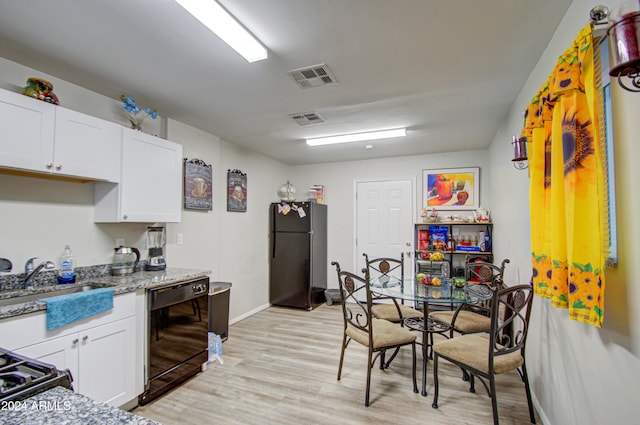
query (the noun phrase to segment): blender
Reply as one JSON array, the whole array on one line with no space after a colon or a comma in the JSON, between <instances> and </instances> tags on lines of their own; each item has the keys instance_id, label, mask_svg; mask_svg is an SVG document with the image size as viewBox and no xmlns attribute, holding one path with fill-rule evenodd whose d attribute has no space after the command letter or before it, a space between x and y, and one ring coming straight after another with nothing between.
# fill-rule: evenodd
<instances>
[{"instance_id":1,"label":"blender","mask_svg":"<svg viewBox=\"0 0 640 425\"><path fill-rule=\"evenodd\" d=\"M145 266L145 270L150 271L166 270L166 261L164 255L164 250L166 238L165 227L159 226L147 227L147 238L148 258Z\"/></svg>"}]
</instances>

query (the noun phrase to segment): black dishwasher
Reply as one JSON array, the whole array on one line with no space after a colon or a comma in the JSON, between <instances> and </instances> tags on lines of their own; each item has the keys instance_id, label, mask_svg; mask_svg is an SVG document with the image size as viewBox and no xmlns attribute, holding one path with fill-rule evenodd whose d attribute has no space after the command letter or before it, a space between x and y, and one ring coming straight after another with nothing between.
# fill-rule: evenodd
<instances>
[{"instance_id":1,"label":"black dishwasher","mask_svg":"<svg viewBox=\"0 0 640 425\"><path fill-rule=\"evenodd\" d=\"M199 372L203 363L208 360L208 304L209 278L202 278L194 280L176 283L147 290L148 319L147 323L148 345L145 391L139 398L139 403L143 405L153 400Z\"/></svg>"}]
</instances>

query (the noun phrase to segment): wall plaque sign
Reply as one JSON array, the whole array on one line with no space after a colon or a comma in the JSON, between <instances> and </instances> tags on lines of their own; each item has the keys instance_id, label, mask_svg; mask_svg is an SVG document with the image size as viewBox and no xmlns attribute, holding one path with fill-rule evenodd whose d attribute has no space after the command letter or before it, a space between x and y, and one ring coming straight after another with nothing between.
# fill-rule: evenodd
<instances>
[{"instance_id":1,"label":"wall plaque sign","mask_svg":"<svg viewBox=\"0 0 640 425\"><path fill-rule=\"evenodd\" d=\"M188 160L184 158L184 209L208 210L212 210L212 165L208 165L203 161L199 159Z\"/></svg>"},{"instance_id":2,"label":"wall plaque sign","mask_svg":"<svg viewBox=\"0 0 640 425\"><path fill-rule=\"evenodd\" d=\"M227 177L227 211L238 212L246 212L247 208L247 174L237 169L233 170L228 170Z\"/></svg>"}]
</instances>

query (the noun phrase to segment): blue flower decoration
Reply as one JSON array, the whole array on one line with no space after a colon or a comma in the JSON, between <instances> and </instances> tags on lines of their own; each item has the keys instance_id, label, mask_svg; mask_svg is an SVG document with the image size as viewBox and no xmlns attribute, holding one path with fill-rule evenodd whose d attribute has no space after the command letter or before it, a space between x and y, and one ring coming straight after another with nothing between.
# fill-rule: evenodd
<instances>
[{"instance_id":1,"label":"blue flower decoration","mask_svg":"<svg viewBox=\"0 0 640 425\"><path fill-rule=\"evenodd\" d=\"M140 129L142 123L147 116L149 116L153 119L157 119L157 110L150 108L146 108L143 115L139 115L144 112L137 103L133 97L121 95L120 97L121 101L121 105L126 112L129 120L131 124L132 128Z\"/></svg>"}]
</instances>

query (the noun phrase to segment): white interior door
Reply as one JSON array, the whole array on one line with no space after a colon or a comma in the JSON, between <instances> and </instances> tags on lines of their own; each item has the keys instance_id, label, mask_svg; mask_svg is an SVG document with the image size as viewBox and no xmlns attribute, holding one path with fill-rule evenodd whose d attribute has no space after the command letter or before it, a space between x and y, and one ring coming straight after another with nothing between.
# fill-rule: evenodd
<instances>
[{"instance_id":1,"label":"white interior door","mask_svg":"<svg viewBox=\"0 0 640 425\"><path fill-rule=\"evenodd\" d=\"M399 179L395 180L356 182L356 240L354 264L358 273L365 266L363 253L367 253L370 258L384 257L399 258L402 252L405 257L405 276L412 275L413 247L414 187L414 179Z\"/></svg>"}]
</instances>

